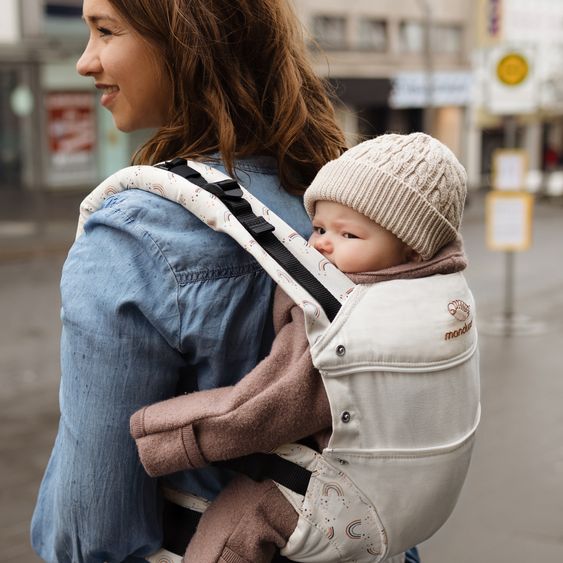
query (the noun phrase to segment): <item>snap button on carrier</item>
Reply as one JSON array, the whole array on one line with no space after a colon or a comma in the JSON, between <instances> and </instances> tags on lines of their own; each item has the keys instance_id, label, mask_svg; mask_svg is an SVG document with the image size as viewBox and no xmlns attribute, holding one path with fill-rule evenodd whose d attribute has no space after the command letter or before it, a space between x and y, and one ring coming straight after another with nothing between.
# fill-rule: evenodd
<instances>
[{"instance_id":1,"label":"snap button on carrier","mask_svg":"<svg viewBox=\"0 0 563 563\"><path fill-rule=\"evenodd\" d=\"M344 356L346 352L346 348L342 345L338 345L336 348L336 354L341 357L342 356Z\"/></svg>"},{"instance_id":2,"label":"snap button on carrier","mask_svg":"<svg viewBox=\"0 0 563 563\"><path fill-rule=\"evenodd\" d=\"M341 415L341 419L343 423L347 423L350 422L351 418L351 416L350 412L346 411L343 411Z\"/></svg>"}]
</instances>

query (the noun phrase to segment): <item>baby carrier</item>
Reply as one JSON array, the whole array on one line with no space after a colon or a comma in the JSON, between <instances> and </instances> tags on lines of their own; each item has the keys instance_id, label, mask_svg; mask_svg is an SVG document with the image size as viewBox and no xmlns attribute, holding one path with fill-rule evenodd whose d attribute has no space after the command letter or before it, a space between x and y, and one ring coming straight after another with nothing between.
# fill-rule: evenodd
<instances>
[{"instance_id":1,"label":"baby carrier","mask_svg":"<svg viewBox=\"0 0 563 563\"><path fill-rule=\"evenodd\" d=\"M316 563L342 561L364 563L399 560L404 551L434 535L452 513L466 475L480 413L477 340L474 300L461 272L410 280L396 280L369 285L356 285L271 211L228 176L204 164L176 159L156 166L134 166L123 169L100 184L82 203L77 236L81 234L85 220L110 196L124 189L141 188L179 203L212 228L227 233L243 246L304 312L312 360L322 376L331 407L332 433L328 446L321 454L301 444L289 444L275 450L277 463L267 463L266 473L256 478L272 477L299 514L298 525L281 554L295 561ZM150 561L172 561L172 555L162 550ZM202 511L206 506L187 502L189 507Z\"/></svg>"}]
</instances>

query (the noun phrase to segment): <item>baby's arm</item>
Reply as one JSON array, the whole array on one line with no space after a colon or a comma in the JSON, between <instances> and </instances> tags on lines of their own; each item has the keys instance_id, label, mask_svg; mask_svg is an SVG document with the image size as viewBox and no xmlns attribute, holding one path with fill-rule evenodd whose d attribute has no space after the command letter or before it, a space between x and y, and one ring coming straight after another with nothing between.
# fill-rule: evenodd
<instances>
[{"instance_id":1,"label":"baby's arm","mask_svg":"<svg viewBox=\"0 0 563 563\"><path fill-rule=\"evenodd\" d=\"M233 479L204 513L200 521L196 532L189 544L183 561L190 563L216 563L226 561L237 563L267 563L271 561L276 548L283 548L297 524L298 514L272 481L256 482L242 475Z\"/></svg>"},{"instance_id":2,"label":"baby's arm","mask_svg":"<svg viewBox=\"0 0 563 563\"><path fill-rule=\"evenodd\" d=\"M148 406L135 413L131 419L131 432L136 441L141 461L149 474L153 476L204 466L211 462L234 458L256 452L267 452L282 444L306 437L331 426L330 408L321 378L312 364L305 332L303 314L297 306L293 306L286 295L278 291L275 309L276 328L278 332L269 356L234 386L191 393Z\"/></svg>"}]
</instances>

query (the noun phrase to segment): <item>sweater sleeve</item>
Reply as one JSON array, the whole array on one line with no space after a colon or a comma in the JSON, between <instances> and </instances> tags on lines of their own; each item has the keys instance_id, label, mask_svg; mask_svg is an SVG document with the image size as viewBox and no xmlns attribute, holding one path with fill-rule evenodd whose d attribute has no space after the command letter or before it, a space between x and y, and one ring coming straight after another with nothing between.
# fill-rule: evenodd
<instances>
[{"instance_id":1,"label":"sweater sleeve","mask_svg":"<svg viewBox=\"0 0 563 563\"><path fill-rule=\"evenodd\" d=\"M312 364L302 312L279 290L274 307L274 323L278 331L270 354L238 383L234 386L195 392L151 405L136 412L130 422L131 433L136 442L142 464L150 475L157 476L181 470L201 467L211 462L230 459L256 452L267 452L282 444L298 440L331 426L331 417L329 403L320 375Z\"/></svg>"}]
</instances>

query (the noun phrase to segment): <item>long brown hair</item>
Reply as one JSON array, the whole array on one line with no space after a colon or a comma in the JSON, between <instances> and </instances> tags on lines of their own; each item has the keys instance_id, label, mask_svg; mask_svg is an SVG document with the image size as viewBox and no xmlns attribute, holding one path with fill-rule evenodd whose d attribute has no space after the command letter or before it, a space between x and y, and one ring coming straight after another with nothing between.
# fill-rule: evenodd
<instances>
[{"instance_id":1,"label":"long brown hair","mask_svg":"<svg viewBox=\"0 0 563 563\"><path fill-rule=\"evenodd\" d=\"M344 135L337 124L325 81L316 76L308 60L299 22L291 10L287 0L108 0L127 22L155 47L173 87L169 122L137 151L133 162L151 164L177 155L196 159L218 151L231 175L235 159L255 155L270 155L276 157L281 183L286 190L301 194L322 165L338 156L345 148Z\"/></svg>"}]
</instances>

